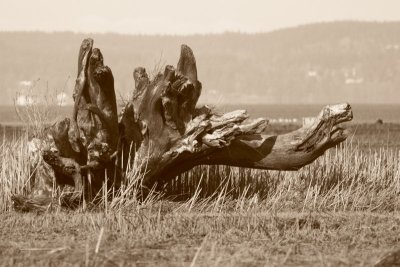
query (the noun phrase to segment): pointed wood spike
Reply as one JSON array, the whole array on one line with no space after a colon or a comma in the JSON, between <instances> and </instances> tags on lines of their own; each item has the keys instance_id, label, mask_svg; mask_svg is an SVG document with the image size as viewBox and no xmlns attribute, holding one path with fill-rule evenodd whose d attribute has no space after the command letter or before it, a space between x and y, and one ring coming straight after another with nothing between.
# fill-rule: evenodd
<instances>
[{"instance_id":1,"label":"pointed wood spike","mask_svg":"<svg viewBox=\"0 0 400 267\"><path fill-rule=\"evenodd\" d=\"M78 73L73 94L74 103L74 107L72 116L73 120L74 130L73 136L74 135L72 144L73 148L77 153L81 152L79 144L80 142L80 132L78 124L78 112L79 108L86 104L87 100L84 96L84 92L87 87L87 70L89 63L89 58L90 58L93 46L93 39L87 38L82 41L79 52L78 59Z\"/></svg>"},{"instance_id":2,"label":"pointed wood spike","mask_svg":"<svg viewBox=\"0 0 400 267\"><path fill-rule=\"evenodd\" d=\"M175 68L173 66L169 65L168 64L165 68L164 73L164 80L169 82L173 82L173 81L175 78Z\"/></svg>"},{"instance_id":3,"label":"pointed wood spike","mask_svg":"<svg viewBox=\"0 0 400 267\"><path fill-rule=\"evenodd\" d=\"M141 87L149 82L149 80L148 76L144 67L138 67L134 69L133 75L135 83L135 89L140 91Z\"/></svg>"},{"instance_id":4,"label":"pointed wood spike","mask_svg":"<svg viewBox=\"0 0 400 267\"><path fill-rule=\"evenodd\" d=\"M96 68L99 64L101 67L104 63L103 62L103 56L99 48L94 48L90 57L90 64L96 64Z\"/></svg>"},{"instance_id":5,"label":"pointed wood spike","mask_svg":"<svg viewBox=\"0 0 400 267\"><path fill-rule=\"evenodd\" d=\"M87 38L83 40L81 45L80 48L78 58L78 77L81 72L83 67L86 66L87 66L87 60L90 56L91 51L93 47L93 39L89 38Z\"/></svg>"},{"instance_id":6,"label":"pointed wood spike","mask_svg":"<svg viewBox=\"0 0 400 267\"><path fill-rule=\"evenodd\" d=\"M137 82L141 79L145 77L149 77L148 76L146 72L146 69L143 67L138 67L134 69L133 75L135 82Z\"/></svg>"},{"instance_id":7,"label":"pointed wood spike","mask_svg":"<svg viewBox=\"0 0 400 267\"><path fill-rule=\"evenodd\" d=\"M197 71L196 62L192 49L188 46L184 44L181 47L181 51L180 58L177 65L177 71L181 74L187 77L192 83L196 83L197 81Z\"/></svg>"}]
</instances>

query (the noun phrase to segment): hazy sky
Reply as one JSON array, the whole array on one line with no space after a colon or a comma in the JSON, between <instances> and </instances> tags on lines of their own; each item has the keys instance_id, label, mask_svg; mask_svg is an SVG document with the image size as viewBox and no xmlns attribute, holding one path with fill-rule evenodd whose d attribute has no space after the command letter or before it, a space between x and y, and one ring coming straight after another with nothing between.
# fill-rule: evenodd
<instances>
[{"instance_id":1,"label":"hazy sky","mask_svg":"<svg viewBox=\"0 0 400 267\"><path fill-rule=\"evenodd\" d=\"M229 1L217 0L200 0L196 1L182 0L113 0L0 0L0 31L29 30L52 31L99 32L136 33L152 34L156 33L167 34L187 34L232 31L253 32L268 31L280 28L313 22L340 20L375 20L379 21L400 20L400 0L257 0L233 0Z\"/></svg>"}]
</instances>

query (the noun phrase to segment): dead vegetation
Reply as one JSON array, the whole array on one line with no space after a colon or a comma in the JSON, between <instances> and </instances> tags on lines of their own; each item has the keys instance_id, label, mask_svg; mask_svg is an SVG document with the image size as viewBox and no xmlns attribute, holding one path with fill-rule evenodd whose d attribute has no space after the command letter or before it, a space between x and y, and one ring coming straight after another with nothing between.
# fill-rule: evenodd
<instances>
[{"instance_id":1,"label":"dead vegetation","mask_svg":"<svg viewBox=\"0 0 400 267\"><path fill-rule=\"evenodd\" d=\"M100 194L102 199L97 206L86 206L73 212L65 210L59 206L52 206L44 213L23 214L13 212L12 193L24 194L29 190L30 178L29 162L27 154L27 136L22 136L4 141L0 151L1 161L0 184L1 232L0 251L4 266L12 265L33 266L57 264L62 266L81 265L140 265L193 266L218 265L236 266L240 265L311 266L370 266L388 252L395 250L399 235L398 214L400 204L398 200L399 184L399 153L397 149L383 147L372 150L365 149L366 139L359 139L360 146L352 143L345 143L297 172L255 170L220 166L200 166L186 173L166 186L163 195L152 193L146 201L139 201L141 176L130 172L132 183L117 193L103 187ZM387 131L377 132L375 138L385 138ZM108 194L114 194L114 198L106 198Z\"/></svg>"},{"instance_id":2,"label":"dead vegetation","mask_svg":"<svg viewBox=\"0 0 400 267\"><path fill-rule=\"evenodd\" d=\"M143 67L136 68L133 73L135 84L132 96L118 117L113 75L110 68L104 64L103 56L99 49L93 47L94 43L92 39L83 39L78 56L78 72L73 96L75 102L72 113L72 118L65 118L57 121L44 132L42 137L31 141L34 147L30 164L34 169L30 171L34 181L30 196L14 194L15 209L25 211L41 209L46 210L49 206L65 203L69 206L79 206L96 203L100 192L104 186L114 192L129 185L129 168L141 176L141 197L145 198L152 190L161 191L163 187L177 176L199 165L224 165L269 170L297 170L315 160L327 150L344 141L348 135L341 124L352 120L352 111L349 104L328 105L309 123L294 131L279 135L270 134L265 131L268 121L262 118L249 121L249 117L245 110L237 110L220 115L206 106L196 107L203 86L198 78L196 62L193 51L186 45L182 45L179 59L176 68L167 64L163 73L159 73L151 81ZM53 191L52 182L62 191ZM72 186L72 190L64 191L65 186Z\"/></svg>"},{"instance_id":3,"label":"dead vegetation","mask_svg":"<svg viewBox=\"0 0 400 267\"><path fill-rule=\"evenodd\" d=\"M201 165L170 179L156 190L150 190L143 194L143 180L147 179L141 164L128 165L124 170L126 180L119 188L109 187L108 182L100 183L95 202L84 201L73 211L63 203L63 192L57 185L56 178L49 181L52 202L39 203L35 212L26 214L12 211L15 204L12 200L12 195L25 195L43 187L42 181L33 175L37 170L31 166L36 154L28 155L28 133L3 141L0 150L0 213L1 228L0 254L3 260L0 265L40 266L44 265L79 266L163 265L168 266L300 266L360 266L371 265L396 246L400 232L398 211L400 207L398 196L400 189L399 149L388 146L381 146L377 149L365 149L371 139L351 140L335 146L331 139L325 139L317 134L298 143L300 151L314 151L311 140L323 143L323 151L330 146L335 147L296 172L277 170L259 170L228 166ZM323 111L319 119L312 127L318 133L321 128L328 134L334 129L328 125L330 120ZM387 138L386 131L381 131L377 139ZM341 122L343 118L334 117L334 121ZM210 116L211 126L216 122Z\"/></svg>"}]
</instances>

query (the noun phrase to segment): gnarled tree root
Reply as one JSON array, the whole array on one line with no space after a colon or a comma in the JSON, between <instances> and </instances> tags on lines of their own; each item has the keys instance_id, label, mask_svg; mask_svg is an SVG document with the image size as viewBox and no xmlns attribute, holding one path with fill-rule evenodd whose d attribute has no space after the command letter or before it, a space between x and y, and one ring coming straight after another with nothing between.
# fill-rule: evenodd
<instances>
[{"instance_id":1,"label":"gnarled tree root","mask_svg":"<svg viewBox=\"0 0 400 267\"><path fill-rule=\"evenodd\" d=\"M87 184L90 175L95 195L101 188L104 181L117 188L124 180L123 173L128 167L132 167L144 174L143 187L152 188L156 185L161 185L199 164L219 164L251 168L274 170L296 170L312 162L330 148L345 140L348 134L339 124L352 120L352 112L349 104L340 104L325 107L313 122L295 131L280 135L268 135L268 122L264 119L249 120L247 114L243 109L219 115L206 106L195 108L203 87L198 79L196 62L192 49L182 44L180 57L176 68L169 65L151 81L143 67L136 68L133 74L135 86L132 96L123 110L118 121L113 77L110 68L103 65L103 57L99 49L93 47L93 40L83 40L78 59L78 77L76 81L72 130L69 119L64 119L51 127L49 140L43 140L44 148L37 150L43 160L40 164L47 164L50 168L40 168L42 173L36 172L35 179L43 182L35 182L32 197L13 196L15 208L19 210L45 210L56 202L50 196L49 179L59 185L68 184L73 185L75 192L83 191L87 197L89 189L81 186ZM75 203L82 195L73 194L65 203ZM47 194L37 194L42 191Z\"/></svg>"}]
</instances>

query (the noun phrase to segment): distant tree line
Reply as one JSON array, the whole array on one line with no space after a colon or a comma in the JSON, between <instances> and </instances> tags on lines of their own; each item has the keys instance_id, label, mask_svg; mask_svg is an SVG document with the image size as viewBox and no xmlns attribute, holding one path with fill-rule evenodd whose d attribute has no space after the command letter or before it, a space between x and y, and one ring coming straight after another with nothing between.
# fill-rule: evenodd
<instances>
[{"instance_id":1,"label":"distant tree line","mask_svg":"<svg viewBox=\"0 0 400 267\"><path fill-rule=\"evenodd\" d=\"M314 24L260 34L227 33L223 34L183 36L157 36L106 34L91 35L106 57L106 64L111 67L114 74L118 98L127 98L133 86L132 72L135 67L144 66L150 74L166 64L176 64L175 60L178 56L180 43L188 43L196 53L199 77L203 84L203 95L199 102L234 103L322 103L347 101L355 103L400 103L400 34L400 23L338 22ZM40 80L32 91L39 94L47 90L64 91L70 96L77 70L76 54L80 43L87 35L66 32L58 33L24 32L1 32L0 37L0 85L2 92L0 104L11 104L18 91L25 90L19 81Z\"/></svg>"}]
</instances>

